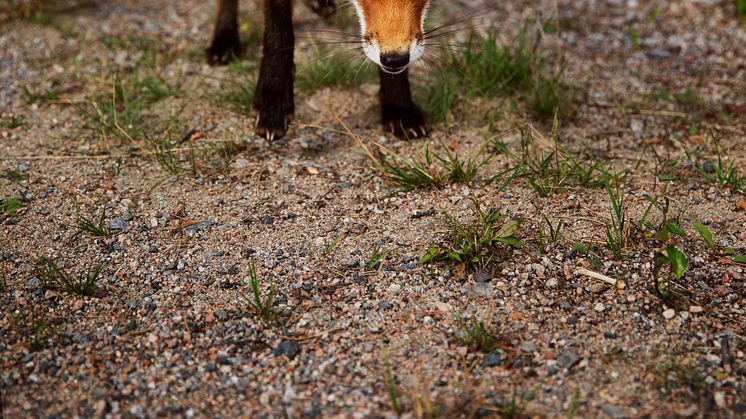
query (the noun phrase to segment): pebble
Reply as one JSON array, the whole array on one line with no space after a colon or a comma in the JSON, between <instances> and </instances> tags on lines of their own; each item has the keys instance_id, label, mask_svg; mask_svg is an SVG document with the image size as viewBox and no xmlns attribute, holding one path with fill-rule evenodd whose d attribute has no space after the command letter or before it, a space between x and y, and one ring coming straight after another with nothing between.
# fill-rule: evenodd
<instances>
[{"instance_id":1,"label":"pebble","mask_svg":"<svg viewBox=\"0 0 746 419\"><path fill-rule=\"evenodd\" d=\"M557 361L557 365L563 368L569 369L579 362L580 357L573 352L569 351L564 351L559 354Z\"/></svg>"},{"instance_id":2,"label":"pebble","mask_svg":"<svg viewBox=\"0 0 746 419\"><path fill-rule=\"evenodd\" d=\"M697 305L693 305L689 307L689 312L693 314L696 314L701 313L704 311L703 307Z\"/></svg>"},{"instance_id":3,"label":"pebble","mask_svg":"<svg viewBox=\"0 0 746 419\"><path fill-rule=\"evenodd\" d=\"M606 284L599 282L595 282L590 286L590 290L592 293L599 294L604 293L607 289L608 288Z\"/></svg>"},{"instance_id":4,"label":"pebble","mask_svg":"<svg viewBox=\"0 0 746 419\"><path fill-rule=\"evenodd\" d=\"M519 348L523 351L528 353L532 353L537 351L539 349L534 341L528 341L523 343L522 343Z\"/></svg>"},{"instance_id":5,"label":"pebble","mask_svg":"<svg viewBox=\"0 0 746 419\"><path fill-rule=\"evenodd\" d=\"M277 356L281 355L285 355L289 358L294 358L300 351L300 345L295 341L291 341L287 340L281 342L278 346L273 349L272 354Z\"/></svg>"},{"instance_id":6,"label":"pebble","mask_svg":"<svg viewBox=\"0 0 746 419\"><path fill-rule=\"evenodd\" d=\"M605 308L604 304L599 302L600 303L596 303L593 308L595 312L602 312L606 309Z\"/></svg>"},{"instance_id":7,"label":"pebble","mask_svg":"<svg viewBox=\"0 0 746 419\"><path fill-rule=\"evenodd\" d=\"M545 285L546 288L555 288L558 286L558 282L557 278L552 277L547 280L544 285Z\"/></svg>"},{"instance_id":8,"label":"pebble","mask_svg":"<svg viewBox=\"0 0 746 419\"><path fill-rule=\"evenodd\" d=\"M675 310L671 309L666 309L662 314L665 319L672 319L675 315Z\"/></svg>"},{"instance_id":9,"label":"pebble","mask_svg":"<svg viewBox=\"0 0 746 419\"><path fill-rule=\"evenodd\" d=\"M402 287L398 284L394 283L388 287L388 292L394 294L396 294L400 292Z\"/></svg>"},{"instance_id":10,"label":"pebble","mask_svg":"<svg viewBox=\"0 0 746 419\"><path fill-rule=\"evenodd\" d=\"M385 300L382 300L378 301L378 307L383 310L387 310L392 308L392 304Z\"/></svg>"}]
</instances>

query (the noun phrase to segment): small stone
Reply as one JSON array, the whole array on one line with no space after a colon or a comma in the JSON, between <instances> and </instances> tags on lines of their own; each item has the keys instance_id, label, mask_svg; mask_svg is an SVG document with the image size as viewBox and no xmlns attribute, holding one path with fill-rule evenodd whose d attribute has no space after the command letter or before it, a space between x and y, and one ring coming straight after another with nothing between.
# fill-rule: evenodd
<instances>
[{"instance_id":1,"label":"small stone","mask_svg":"<svg viewBox=\"0 0 746 419\"><path fill-rule=\"evenodd\" d=\"M579 356L572 352L568 351L564 351L560 353L557 359L557 365L563 368L569 369L579 362L580 359Z\"/></svg>"},{"instance_id":2,"label":"small stone","mask_svg":"<svg viewBox=\"0 0 746 419\"><path fill-rule=\"evenodd\" d=\"M545 285L546 288L555 288L558 286L558 282L557 278L552 277L547 280L544 285Z\"/></svg>"},{"instance_id":3,"label":"small stone","mask_svg":"<svg viewBox=\"0 0 746 419\"><path fill-rule=\"evenodd\" d=\"M148 252L151 253L158 253L159 249L156 245L150 245L148 249Z\"/></svg>"},{"instance_id":4,"label":"small stone","mask_svg":"<svg viewBox=\"0 0 746 419\"><path fill-rule=\"evenodd\" d=\"M207 371L211 372L215 371L217 367L216 366L215 362L209 361L211 362L206 363L205 368Z\"/></svg>"},{"instance_id":5,"label":"small stone","mask_svg":"<svg viewBox=\"0 0 746 419\"><path fill-rule=\"evenodd\" d=\"M605 331L604 334L604 338L609 339L616 339L617 337L616 333L612 331Z\"/></svg>"},{"instance_id":6,"label":"small stone","mask_svg":"<svg viewBox=\"0 0 746 419\"><path fill-rule=\"evenodd\" d=\"M522 343L519 348L523 351L529 353L535 352L539 349L538 348L535 342L531 341L527 341L527 342Z\"/></svg>"},{"instance_id":7,"label":"small stone","mask_svg":"<svg viewBox=\"0 0 746 419\"><path fill-rule=\"evenodd\" d=\"M675 310L671 309L666 309L662 314L664 318L668 320L673 318L675 315Z\"/></svg>"},{"instance_id":8,"label":"small stone","mask_svg":"<svg viewBox=\"0 0 746 419\"><path fill-rule=\"evenodd\" d=\"M491 281L492 280L492 276L488 271L484 270L476 270L478 271L474 272L473 277L475 282L482 282L482 283Z\"/></svg>"},{"instance_id":9,"label":"small stone","mask_svg":"<svg viewBox=\"0 0 746 419\"><path fill-rule=\"evenodd\" d=\"M624 417L624 416L618 407L615 406L610 404L602 404L601 407L604 412L609 416L612 418L619 418Z\"/></svg>"},{"instance_id":10,"label":"small stone","mask_svg":"<svg viewBox=\"0 0 746 419\"><path fill-rule=\"evenodd\" d=\"M129 221L127 220L123 217L118 217L120 218L114 218L110 220L109 220L108 224L109 228L116 230L125 230L127 229L129 225Z\"/></svg>"},{"instance_id":11,"label":"small stone","mask_svg":"<svg viewBox=\"0 0 746 419\"><path fill-rule=\"evenodd\" d=\"M394 294L396 294L400 292L401 290L401 285L394 283L395 284L391 284L388 288L388 292Z\"/></svg>"},{"instance_id":12,"label":"small stone","mask_svg":"<svg viewBox=\"0 0 746 419\"><path fill-rule=\"evenodd\" d=\"M595 304L593 308L595 312L602 312L606 309L605 308L604 304L599 302L600 303Z\"/></svg>"},{"instance_id":13,"label":"small stone","mask_svg":"<svg viewBox=\"0 0 746 419\"><path fill-rule=\"evenodd\" d=\"M378 307L383 310L387 310L391 308L392 308L392 304L385 300L381 300L379 301L378 302Z\"/></svg>"},{"instance_id":14,"label":"small stone","mask_svg":"<svg viewBox=\"0 0 746 419\"><path fill-rule=\"evenodd\" d=\"M567 324L574 325L578 323L578 319L576 316L572 315L569 315L567 319Z\"/></svg>"},{"instance_id":15,"label":"small stone","mask_svg":"<svg viewBox=\"0 0 746 419\"><path fill-rule=\"evenodd\" d=\"M696 314L701 313L704 311L703 307L696 305L694 305L689 307L689 312L693 314Z\"/></svg>"},{"instance_id":16,"label":"small stone","mask_svg":"<svg viewBox=\"0 0 746 419\"><path fill-rule=\"evenodd\" d=\"M277 356L281 355L285 355L290 358L294 358L300 351L300 345L295 341L282 341L278 346L273 349L272 354Z\"/></svg>"},{"instance_id":17,"label":"small stone","mask_svg":"<svg viewBox=\"0 0 746 419\"><path fill-rule=\"evenodd\" d=\"M150 227L153 228L157 227L158 226L158 222L157 218L153 217L151 217L150 220Z\"/></svg>"},{"instance_id":18,"label":"small stone","mask_svg":"<svg viewBox=\"0 0 746 419\"><path fill-rule=\"evenodd\" d=\"M590 288L591 292L596 294L600 294L606 291L607 287L605 283L598 282L594 282L591 286Z\"/></svg>"},{"instance_id":19,"label":"small stone","mask_svg":"<svg viewBox=\"0 0 746 419\"><path fill-rule=\"evenodd\" d=\"M502 362L502 361L498 355L494 354L491 353L484 358L483 365L486 367L490 367L497 366L503 363Z\"/></svg>"},{"instance_id":20,"label":"small stone","mask_svg":"<svg viewBox=\"0 0 746 419\"><path fill-rule=\"evenodd\" d=\"M208 219L203 221L191 224L184 227L183 230L186 232L194 232L206 230L210 227L216 224L217 223L213 221Z\"/></svg>"}]
</instances>

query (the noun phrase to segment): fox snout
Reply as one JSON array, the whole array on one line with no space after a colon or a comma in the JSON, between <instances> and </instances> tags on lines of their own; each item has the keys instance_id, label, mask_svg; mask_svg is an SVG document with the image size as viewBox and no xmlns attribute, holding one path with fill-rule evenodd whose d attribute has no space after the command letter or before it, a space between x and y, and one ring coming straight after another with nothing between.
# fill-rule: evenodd
<instances>
[{"instance_id":1,"label":"fox snout","mask_svg":"<svg viewBox=\"0 0 746 419\"><path fill-rule=\"evenodd\" d=\"M411 62L418 60L424 52L423 37L424 22L430 0L353 0L360 24L363 51L370 60L380 66L382 70L388 73L397 74L403 72Z\"/></svg>"}]
</instances>

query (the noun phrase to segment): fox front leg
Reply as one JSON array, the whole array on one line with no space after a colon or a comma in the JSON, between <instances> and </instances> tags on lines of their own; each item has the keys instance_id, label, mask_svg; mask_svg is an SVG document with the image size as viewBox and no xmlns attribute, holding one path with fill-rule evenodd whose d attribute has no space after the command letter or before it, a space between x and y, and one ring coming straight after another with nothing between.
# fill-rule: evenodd
<instances>
[{"instance_id":1,"label":"fox front leg","mask_svg":"<svg viewBox=\"0 0 746 419\"><path fill-rule=\"evenodd\" d=\"M263 45L263 54L253 104L253 108L256 119L255 133L271 141L283 137L286 133L294 114L294 107L293 84L295 69L293 58L294 46L294 36L292 20L292 0L265 0L264 6L265 26Z\"/></svg>"},{"instance_id":2,"label":"fox front leg","mask_svg":"<svg viewBox=\"0 0 746 419\"><path fill-rule=\"evenodd\" d=\"M427 130L425 116L421 109L413 102L408 77L408 70L404 70L397 74L392 74L383 70L379 69L381 87L380 92L382 123L385 130L393 133L400 138L409 139L427 136Z\"/></svg>"}]
</instances>

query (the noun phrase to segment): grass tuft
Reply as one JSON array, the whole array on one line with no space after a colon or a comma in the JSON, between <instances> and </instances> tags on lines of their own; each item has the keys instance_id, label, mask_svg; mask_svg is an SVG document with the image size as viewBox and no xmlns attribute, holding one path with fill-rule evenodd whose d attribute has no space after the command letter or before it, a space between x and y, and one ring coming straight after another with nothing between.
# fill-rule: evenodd
<instances>
[{"instance_id":1,"label":"grass tuft","mask_svg":"<svg viewBox=\"0 0 746 419\"><path fill-rule=\"evenodd\" d=\"M90 218L90 219L82 215L79 207L76 202L74 210L76 220L73 227L96 238L105 238L111 236L111 231L106 221L106 208L103 207L97 219Z\"/></svg>"},{"instance_id":2,"label":"grass tuft","mask_svg":"<svg viewBox=\"0 0 746 419\"><path fill-rule=\"evenodd\" d=\"M452 118L452 109L465 106L476 100L495 99L515 94L524 102L535 117L539 119L549 119L556 111L565 116L571 116L577 91L562 80L562 68L553 72L547 58L541 54L538 42L531 45L524 29L512 45L499 45L496 30L490 30L484 35L474 31L470 33L465 43L438 50L441 54L437 83L429 82L426 94L425 106L434 123L444 122ZM491 109L496 106L491 103L487 107ZM487 116L495 111L489 110Z\"/></svg>"},{"instance_id":3,"label":"grass tuft","mask_svg":"<svg viewBox=\"0 0 746 419\"><path fill-rule=\"evenodd\" d=\"M251 295L244 297L256 314L264 324L270 324L276 322L282 314L274 307L275 292L274 283L270 278L270 285L265 297L262 296L261 285L255 265L253 261L249 268Z\"/></svg>"},{"instance_id":4,"label":"grass tuft","mask_svg":"<svg viewBox=\"0 0 746 419\"><path fill-rule=\"evenodd\" d=\"M508 245L514 247L522 247L522 242L516 235L520 225L520 220L510 220L502 222L500 213L494 210L483 211L478 200L473 199L474 211L477 216L476 222L466 226L450 215L447 216L447 221L450 227L450 232L448 236L443 242L431 245L426 253L420 259L420 264L435 262L446 262L452 264L463 264L467 270L473 270L479 268L483 268L496 259L501 245Z\"/></svg>"},{"instance_id":5,"label":"grass tuft","mask_svg":"<svg viewBox=\"0 0 746 419\"><path fill-rule=\"evenodd\" d=\"M106 264L102 262L92 269L80 271L77 275L71 275L64 271L54 260L44 257L39 257L35 263L35 270L41 282L44 289L59 290L73 293L84 296L93 296L99 288L97 282Z\"/></svg>"},{"instance_id":6,"label":"grass tuft","mask_svg":"<svg viewBox=\"0 0 746 419\"><path fill-rule=\"evenodd\" d=\"M488 329L482 320L475 318L471 322L467 322L462 319L459 319L460 327L458 333L458 339L459 343L467 347L472 351L476 351L487 354L496 349L496 338Z\"/></svg>"},{"instance_id":7,"label":"grass tuft","mask_svg":"<svg viewBox=\"0 0 746 419\"><path fill-rule=\"evenodd\" d=\"M566 191L569 187L580 187L599 188L624 175L625 171L615 172L613 166L605 161L593 155L586 156L574 154L561 145L557 128L556 115L551 142L532 126L525 128L520 128L521 142L521 149L518 155L506 151L503 143L499 142L495 148L512 157L517 163L486 180L488 184L499 182L497 190L502 190L516 179L524 179L528 184L539 196L544 197Z\"/></svg>"},{"instance_id":8,"label":"grass tuft","mask_svg":"<svg viewBox=\"0 0 746 419\"><path fill-rule=\"evenodd\" d=\"M410 191L422 187L438 187L450 183L469 183L475 178L480 168L488 162L489 158L479 161L472 157L464 159L457 153L453 152L444 146L444 155L430 151L429 145L425 145L422 159L411 158L407 161L391 152L375 160L374 163L397 188L403 191Z\"/></svg>"}]
</instances>

